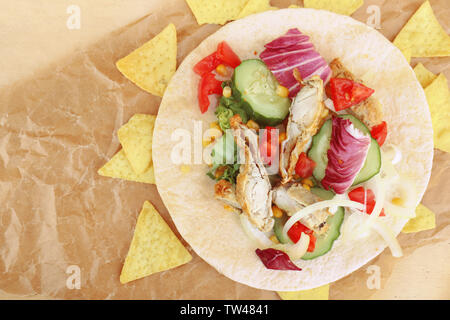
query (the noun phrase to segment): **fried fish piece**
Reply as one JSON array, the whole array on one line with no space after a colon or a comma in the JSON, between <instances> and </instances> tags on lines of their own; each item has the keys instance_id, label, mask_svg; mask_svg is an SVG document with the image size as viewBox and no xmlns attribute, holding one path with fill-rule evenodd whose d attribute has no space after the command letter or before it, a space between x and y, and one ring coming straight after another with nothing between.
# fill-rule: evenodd
<instances>
[{"instance_id":1,"label":"fried fish piece","mask_svg":"<svg viewBox=\"0 0 450 320\"><path fill-rule=\"evenodd\" d=\"M322 200L321 199L299 183L295 183L288 185L281 185L273 189L273 202L281 209L285 211L288 216L294 215L297 211ZM322 234L328 229L328 225L326 223L327 218L330 216L330 212L326 209L318 210L301 219L300 222L318 234Z\"/></svg>"},{"instance_id":2,"label":"fried fish piece","mask_svg":"<svg viewBox=\"0 0 450 320\"><path fill-rule=\"evenodd\" d=\"M360 103L349 108L350 111L365 124L369 127L369 129L383 121L383 116L382 107L378 99L372 96ZM339 58L335 58L329 65L332 71L332 78L343 78L347 79L364 84L362 80L357 78L347 69L343 65Z\"/></svg>"},{"instance_id":3,"label":"fried fish piece","mask_svg":"<svg viewBox=\"0 0 450 320\"><path fill-rule=\"evenodd\" d=\"M289 116L286 131L286 138L281 145L280 166L280 171L283 184L287 183L292 180L294 173L296 164L301 153L306 152L310 145L312 136L316 134L328 114L328 109L326 109L323 103L323 81L317 76L313 76L308 81L302 82L303 87L299 92L292 103L289 112Z\"/></svg>"},{"instance_id":4,"label":"fried fish piece","mask_svg":"<svg viewBox=\"0 0 450 320\"><path fill-rule=\"evenodd\" d=\"M230 206L237 211L241 212L241 207L236 197L236 192L235 188L232 183L226 180L220 180L215 184L214 189L214 195L215 199L219 200Z\"/></svg>"},{"instance_id":5,"label":"fried fish piece","mask_svg":"<svg viewBox=\"0 0 450 320\"><path fill-rule=\"evenodd\" d=\"M266 170L261 159L258 146L258 136L251 130L241 123L235 122L233 128L233 133L237 144L243 152L245 158L245 163L241 164L239 173L236 180L236 198L241 207L243 212L248 216L250 222L260 230L264 232L268 232L273 228L274 222L272 210L271 206L272 202L272 187Z\"/></svg>"}]
</instances>

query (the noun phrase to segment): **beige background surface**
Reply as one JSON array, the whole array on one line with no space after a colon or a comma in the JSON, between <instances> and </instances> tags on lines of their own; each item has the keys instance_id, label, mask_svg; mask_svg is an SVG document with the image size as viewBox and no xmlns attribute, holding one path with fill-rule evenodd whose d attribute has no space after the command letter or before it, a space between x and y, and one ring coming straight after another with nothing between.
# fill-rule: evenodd
<instances>
[{"instance_id":1,"label":"beige background surface","mask_svg":"<svg viewBox=\"0 0 450 320\"><path fill-rule=\"evenodd\" d=\"M152 1L148 0L75 0L71 1L49 0L0 0L0 7L0 160L0 199L5 204L0 210L0 298L18 297L95 298L162 298L277 299L276 293L253 289L235 283L219 274L196 256L188 265L140 280L127 286L118 286L118 275L130 241L136 217L144 200L151 200L171 226L170 218L153 186L132 183L98 177L95 172L119 147L115 131L135 112L156 113L160 99L143 92L122 78L114 67L114 61L150 38L169 22L175 22L179 39L178 62L206 36L219 27L210 25L199 27L183 0ZM406 256L395 260L387 250L365 267L331 285L330 299L450 299L450 226L450 155L436 150L430 185L422 202L437 214L438 229L408 235L402 234L399 238ZM381 32L391 41L422 1L367 1L352 17L364 22L368 19L367 7L372 4L381 5ZM67 290L64 285L66 265L88 261L81 266L86 275L81 290ZM434 72L444 72L450 79L450 58L413 59L412 65L421 60ZM449 31L450 4L445 0L430 1L442 25ZM81 30L67 30L67 5L78 4L81 9ZM379 265L382 277L380 290L367 289L366 282L369 276L366 272L368 265ZM297 1L272 0L272 4L284 7ZM55 170L41 170L50 165Z\"/></svg>"}]
</instances>

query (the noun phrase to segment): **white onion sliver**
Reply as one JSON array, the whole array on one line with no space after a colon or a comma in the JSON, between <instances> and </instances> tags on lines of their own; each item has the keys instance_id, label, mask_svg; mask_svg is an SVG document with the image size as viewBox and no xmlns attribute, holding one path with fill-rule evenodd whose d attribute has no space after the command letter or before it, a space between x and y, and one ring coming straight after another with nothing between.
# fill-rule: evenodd
<instances>
[{"instance_id":1,"label":"white onion sliver","mask_svg":"<svg viewBox=\"0 0 450 320\"><path fill-rule=\"evenodd\" d=\"M384 208L386 212L390 215L392 215L401 218L406 218L410 219L415 217L415 208L411 208L403 207L398 206L386 201L384 205Z\"/></svg>"},{"instance_id":2,"label":"white onion sliver","mask_svg":"<svg viewBox=\"0 0 450 320\"><path fill-rule=\"evenodd\" d=\"M244 231L247 235L250 238L257 242L264 247L269 247L273 245L273 242L261 231L252 225L245 214L240 214L240 220L243 227Z\"/></svg>"},{"instance_id":3,"label":"white onion sliver","mask_svg":"<svg viewBox=\"0 0 450 320\"><path fill-rule=\"evenodd\" d=\"M335 206L352 207L358 209L363 210L364 206L360 203L354 201L338 199L327 200L318 202L308 206L298 211L288 219L283 228L283 233L287 238L287 231L298 221L304 217L316 211L326 208Z\"/></svg>"},{"instance_id":4,"label":"white onion sliver","mask_svg":"<svg viewBox=\"0 0 450 320\"><path fill-rule=\"evenodd\" d=\"M308 234L302 233L300 238L297 243L293 244L279 244L271 246L275 249L281 250L287 253L291 259L292 260L298 260L306 253L309 246L310 240L310 238Z\"/></svg>"},{"instance_id":5,"label":"white onion sliver","mask_svg":"<svg viewBox=\"0 0 450 320\"><path fill-rule=\"evenodd\" d=\"M396 257L400 257L404 254L402 254L402 250L393 232L386 224L381 221L378 221L372 224L372 228L386 241L390 249L393 256Z\"/></svg>"}]
</instances>

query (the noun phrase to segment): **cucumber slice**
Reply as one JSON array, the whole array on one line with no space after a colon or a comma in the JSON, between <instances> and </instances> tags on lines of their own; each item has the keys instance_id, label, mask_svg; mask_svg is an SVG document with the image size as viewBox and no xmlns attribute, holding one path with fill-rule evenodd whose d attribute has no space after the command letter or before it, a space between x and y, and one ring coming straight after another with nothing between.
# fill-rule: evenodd
<instances>
[{"instance_id":1,"label":"cucumber slice","mask_svg":"<svg viewBox=\"0 0 450 320\"><path fill-rule=\"evenodd\" d=\"M285 219L286 221L287 219L278 218L274 218L275 221L274 226L274 231L275 235L279 241L279 242L283 244L290 243L294 243L288 238L290 237L285 237L282 231L285 223Z\"/></svg>"},{"instance_id":2,"label":"cucumber slice","mask_svg":"<svg viewBox=\"0 0 450 320\"><path fill-rule=\"evenodd\" d=\"M322 200L328 200L332 199L335 195L335 193L330 190L326 190L322 188L316 187L311 188L311 190L312 193L317 196Z\"/></svg>"},{"instance_id":3,"label":"cucumber slice","mask_svg":"<svg viewBox=\"0 0 450 320\"><path fill-rule=\"evenodd\" d=\"M279 97L276 93L278 82L271 72L267 67L263 61L256 59L250 59L242 62L239 66L235 68L232 81L233 85L233 95L242 100L244 109L249 116L257 122L263 125L275 126L282 122L288 114L291 102L289 98L285 97Z\"/></svg>"},{"instance_id":4,"label":"cucumber slice","mask_svg":"<svg viewBox=\"0 0 450 320\"><path fill-rule=\"evenodd\" d=\"M339 237L340 233L340 228L344 219L344 209L341 207L339 207L335 214L327 219L327 224L329 225L329 229L325 233L316 238L315 248L313 252L308 252L304 255L303 255L301 259L306 260L310 260L316 258L325 254L331 249L335 240Z\"/></svg>"},{"instance_id":5,"label":"cucumber slice","mask_svg":"<svg viewBox=\"0 0 450 320\"><path fill-rule=\"evenodd\" d=\"M327 152L329 148L332 128L332 122L330 118L324 124L318 133L312 138L312 145L308 153L308 157L316 162L316 166L313 173L314 177L320 182L325 176L325 172L328 162ZM368 180L380 172L381 164L381 155L379 146L376 140L371 137L371 142L365 162L362 168L357 175L352 185L356 185ZM349 119L357 129L361 130L365 134L370 134L370 131L362 122L352 115L347 114L345 115L340 115L341 118Z\"/></svg>"}]
</instances>

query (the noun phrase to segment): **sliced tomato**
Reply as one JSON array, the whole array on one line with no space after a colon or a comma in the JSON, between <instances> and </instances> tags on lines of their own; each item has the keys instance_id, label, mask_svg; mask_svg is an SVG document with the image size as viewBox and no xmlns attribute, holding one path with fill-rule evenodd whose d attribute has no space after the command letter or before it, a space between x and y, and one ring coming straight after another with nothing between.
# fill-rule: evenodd
<instances>
[{"instance_id":1,"label":"sliced tomato","mask_svg":"<svg viewBox=\"0 0 450 320\"><path fill-rule=\"evenodd\" d=\"M271 165L273 159L277 156L278 152L278 139L275 139L275 135L278 129L274 127L267 126L264 130L263 135L261 138L262 139L260 145L260 154L262 158L264 164L269 165Z\"/></svg>"},{"instance_id":2,"label":"sliced tomato","mask_svg":"<svg viewBox=\"0 0 450 320\"><path fill-rule=\"evenodd\" d=\"M208 110L210 103L209 99L209 95L214 94L222 94L222 88L221 86L222 82L216 79L214 74L210 73L206 73L208 74L203 75L199 83L198 92L198 98L200 110L203 114Z\"/></svg>"},{"instance_id":3,"label":"sliced tomato","mask_svg":"<svg viewBox=\"0 0 450 320\"><path fill-rule=\"evenodd\" d=\"M342 78L331 78L327 86L326 91L328 95L333 101L334 107L336 111L343 110L359 103L365 100L371 96L374 92L374 90L365 86L362 84L348 79Z\"/></svg>"},{"instance_id":4,"label":"sliced tomato","mask_svg":"<svg viewBox=\"0 0 450 320\"><path fill-rule=\"evenodd\" d=\"M385 121L383 121L383 122L371 128L371 135L378 143L380 147L384 144L387 134L387 125Z\"/></svg>"},{"instance_id":5,"label":"sliced tomato","mask_svg":"<svg viewBox=\"0 0 450 320\"><path fill-rule=\"evenodd\" d=\"M292 242L297 243L301 237L301 233L303 233L307 234L310 238L309 246L308 247L307 251L310 252L314 251L316 239L313 233L313 231L298 221L288 230L287 234L292 241Z\"/></svg>"},{"instance_id":6,"label":"sliced tomato","mask_svg":"<svg viewBox=\"0 0 450 320\"><path fill-rule=\"evenodd\" d=\"M217 51L217 58L223 62L225 64L233 68L236 68L241 62L240 58L236 55L229 45L224 41L223 41L218 44Z\"/></svg>"},{"instance_id":7,"label":"sliced tomato","mask_svg":"<svg viewBox=\"0 0 450 320\"><path fill-rule=\"evenodd\" d=\"M315 166L316 168L316 163L305 154L307 153L302 152L299 157L299 158L295 167L295 170L296 174L302 178L307 178L311 176L312 176Z\"/></svg>"},{"instance_id":8,"label":"sliced tomato","mask_svg":"<svg viewBox=\"0 0 450 320\"><path fill-rule=\"evenodd\" d=\"M348 195L349 199L353 201L358 202L362 204L365 204L366 210L365 210L369 215L372 213L376 203L375 201L375 197L373 191L370 189L365 190L364 187L358 187L349 192ZM385 216L384 210L383 208L379 216Z\"/></svg>"},{"instance_id":9,"label":"sliced tomato","mask_svg":"<svg viewBox=\"0 0 450 320\"><path fill-rule=\"evenodd\" d=\"M217 57L217 52L214 52L201 60L201 61L196 64L193 69L195 73L196 73L202 76L205 74L209 73L214 70L217 66L221 64L221 60Z\"/></svg>"}]
</instances>

